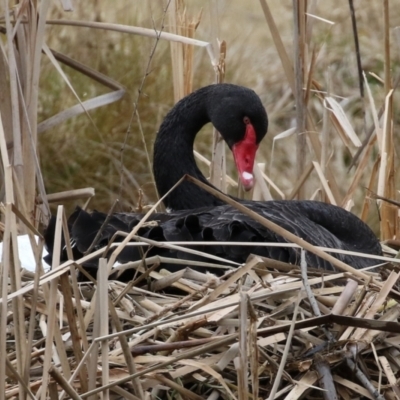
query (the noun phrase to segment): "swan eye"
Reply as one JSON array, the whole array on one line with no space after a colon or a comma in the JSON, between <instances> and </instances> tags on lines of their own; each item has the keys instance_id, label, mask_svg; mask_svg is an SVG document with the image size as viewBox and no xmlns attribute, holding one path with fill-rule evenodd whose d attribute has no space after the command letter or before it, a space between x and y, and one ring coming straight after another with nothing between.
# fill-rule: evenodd
<instances>
[{"instance_id":1,"label":"swan eye","mask_svg":"<svg viewBox=\"0 0 400 400\"><path fill-rule=\"evenodd\" d=\"M250 120L250 118L246 116L243 118L243 122L247 125L251 123Z\"/></svg>"}]
</instances>

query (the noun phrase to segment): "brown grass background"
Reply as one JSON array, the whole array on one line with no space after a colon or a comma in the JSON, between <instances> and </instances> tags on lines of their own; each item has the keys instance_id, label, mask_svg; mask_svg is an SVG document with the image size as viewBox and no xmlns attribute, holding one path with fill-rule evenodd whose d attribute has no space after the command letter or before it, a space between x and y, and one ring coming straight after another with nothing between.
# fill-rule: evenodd
<instances>
[{"instance_id":1,"label":"brown grass background","mask_svg":"<svg viewBox=\"0 0 400 400\"><path fill-rule=\"evenodd\" d=\"M147 66L154 39L116 32L66 26L47 26L46 38L50 47L73 58L118 81L126 88L127 93L121 101L90 112L92 122L83 114L41 134L39 138L39 151L46 188L49 193L89 186L96 188L96 195L90 206L107 210L117 196L121 201L123 209L136 205L139 187L144 191L147 201L155 201L155 193L135 115L130 133L127 132L139 88ZM267 163L267 171L273 181L288 195L296 180L295 136L276 141L273 155L272 146L274 136L296 125L295 102L259 3L237 1L186 1L186 14L194 19L202 11L201 19L195 38L213 42L217 37L226 41L227 48L225 81L252 87L262 98L270 118L269 134L260 147L257 161ZM312 77L340 101L360 140L365 138L365 126L373 123L367 100L365 120L359 89L355 50L348 2L318 2L317 15L334 23L315 20L309 53L314 48L318 55ZM160 122L173 103L173 86L169 42L161 40L157 46L140 100L138 110L147 146L150 151ZM116 3L104 2L76 3L74 13L64 13L59 4L53 4L50 17L105 22L152 28L160 28L166 2L156 1L134 2L120 1ZM362 66L367 75L377 108L383 103L385 94L382 83L372 73L383 79L384 40L382 2L355 2ZM39 120L44 120L77 102L62 78L47 59L43 56L40 89ZM330 126L329 152L333 154L331 161L343 194L349 185L352 172L347 170L352 156L344 147L335 130ZM293 9L291 1L270 1L269 5L289 57L293 60ZM214 82L215 76L205 49L194 48L194 89ZM107 91L104 87L66 66L64 70L78 94L84 100ZM372 163L369 164L355 196L356 212L360 211ZM396 76L399 63L399 46L391 28L391 72ZM322 130L322 104L313 94L309 108L315 119L317 129ZM210 159L210 129L208 126L196 145L201 153ZM306 186L305 197L309 198L320 183L313 172ZM390 28L400 25L400 11L394 5L390 11ZM123 167L125 172L121 173L120 145L128 137L123 153ZM228 171L234 175L230 157L228 157ZM307 154L308 159L316 159L311 149ZM398 124L398 118L394 112L394 132ZM167 16L164 29L170 31Z\"/></svg>"}]
</instances>

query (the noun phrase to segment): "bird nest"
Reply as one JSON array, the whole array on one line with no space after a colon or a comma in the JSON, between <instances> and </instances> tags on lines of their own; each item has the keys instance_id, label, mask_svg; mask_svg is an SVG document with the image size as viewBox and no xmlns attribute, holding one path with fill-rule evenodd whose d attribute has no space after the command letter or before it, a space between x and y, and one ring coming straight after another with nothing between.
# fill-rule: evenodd
<instances>
[{"instance_id":1,"label":"bird nest","mask_svg":"<svg viewBox=\"0 0 400 400\"><path fill-rule=\"evenodd\" d=\"M274 398L297 399L303 397L321 399L343 398L394 399L400 397L399 385L400 353L399 293L396 288L399 276L399 269L391 264L382 265L378 272L337 272L308 269L304 263L299 267L251 255L247 262L234 269L228 268L223 276L218 277L211 273L201 273L195 270L203 262L187 261L180 272L171 273L162 268L173 260L154 257L119 267L136 269L136 275L130 283L108 280L107 259L100 259L97 281L77 282L76 275L89 255L75 262L69 261L42 275L25 272L21 276L24 283L17 292L10 282L9 300L19 302L20 317L10 312L7 318L7 367L6 398L18 398L24 390L32 399L48 388L49 398L98 398L100 393L111 398L138 399L261 399ZM18 347L27 344L24 361L16 357ZM19 372L25 369L30 378L29 388L24 384Z\"/></svg>"}]
</instances>

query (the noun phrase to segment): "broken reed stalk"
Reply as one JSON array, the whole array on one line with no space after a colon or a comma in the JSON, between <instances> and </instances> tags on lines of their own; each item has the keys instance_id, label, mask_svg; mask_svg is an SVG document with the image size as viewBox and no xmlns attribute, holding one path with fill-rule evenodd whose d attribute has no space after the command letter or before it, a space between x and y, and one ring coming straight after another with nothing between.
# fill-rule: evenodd
<instances>
[{"instance_id":1,"label":"broken reed stalk","mask_svg":"<svg viewBox=\"0 0 400 400\"><path fill-rule=\"evenodd\" d=\"M194 45L186 43L172 42L170 42L171 58L173 79L174 99L175 103L193 91L194 59ZM193 39L195 36L195 32L201 20L201 13L195 18L189 17L185 2L184 0L171 0L168 13L169 19L169 27L171 32L177 35Z\"/></svg>"},{"instance_id":2,"label":"broken reed stalk","mask_svg":"<svg viewBox=\"0 0 400 400\"><path fill-rule=\"evenodd\" d=\"M226 163L226 145L219 132L213 127L212 152L210 170L210 183L223 192L227 192ZM226 42L220 38L218 14L219 15L218 5L219 6L217 1L211 1L211 24L212 44L218 56L218 62L214 65L215 77L215 83L223 83L225 80L225 62L227 47Z\"/></svg>"},{"instance_id":3,"label":"broken reed stalk","mask_svg":"<svg viewBox=\"0 0 400 400\"><path fill-rule=\"evenodd\" d=\"M385 89L386 98L383 131L383 137L380 169L379 174L380 185L384 187L383 194L378 192L378 194L391 199L396 199L395 182L394 147L393 136L393 99L392 94L393 92L391 78L390 41L389 4L388 0L384 0L383 5L384 49ZM397 225L398 221L397 209L389 204L385 203L381 203L381 236L382 240L392 239L397 231Z\"/></svg>"},{"instance_id":4,"label":"broken reed stalk","mask_svg":"<svg viewBox=\"0 0 400 400\"><path fill-rule=\"evenodd\" d=\"M172 71L173 81L172 79L174 94L174 103L178 102L181 99L185 96L184 79L184 56L183 45L182 43L170 42L171 61L172 67ZM181 34L182 27L180 25L179 16L179 12L183 13L184 12L180 7L182 1L178 0L171 0L169 6L169 11L168 15L169 19L169 24L171 33L179 35Z\"/></svg>"},{"instance_id":5,"label":"broken reed stalk","mask_svg":"<svg viewBox=\"0 0 400 400\"><path fill-rule=\"evenodd\" d=\"M81 400L81 397L67 381L63 375L55 366L51 366L49 373L52 377L62 388L73 400Z\"/></svg>"},{"instance_id":6,"label":"broken reed stalk","mask_svg":"<svg viewBox=\"0 0 400 400\"><path fill-rule=\"evenodd\" d=\"M324 358L324 357L319 354L317 354L315 358L315 368L318 373L319 380L321 389L323 390L323 396L324 400L335 400L339 399L333 380L330 365Z\"/></svg>"},{"instance_id":7,"label":"broken reed stalk","mask_svg":"<svg viewBox=\"0 0 400 400\"><path fill-rule=\"evenodd\" d=\"M220 190L226 193L227 189L226 166L226 146L224 141L219 132L213 127L213 134L212 153L210 169L210 183L212 184ZM220 42L216 36L214 40L219 50L219 62L214 67L216 75L216 83L223 83L225 79L225 68L226 46L226 42L224 41ZM213 2L216 14L217 2ZM216 28L214 26L214 32L217 32ZM215 22L213 18L213 25Z\"/></svg>"}]
</instances>

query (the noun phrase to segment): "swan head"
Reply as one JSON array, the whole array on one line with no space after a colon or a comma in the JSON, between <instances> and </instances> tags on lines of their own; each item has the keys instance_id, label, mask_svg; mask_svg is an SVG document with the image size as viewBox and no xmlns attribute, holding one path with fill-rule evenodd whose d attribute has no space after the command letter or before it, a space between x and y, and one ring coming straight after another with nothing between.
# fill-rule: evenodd
<instances>
[{"instance_id":1,"label":"swan head","mask_svg":"<svg viewBox=\"0 0 400 400\"><path fill-rule=\"evenodd\" d=\"M240 86L228 84L218 84L214 88L210 93L208 106L210 119L215 128L219 131L221 135L232 151L235 163L242 186L245 190L249 190L254 186L253 168L257 151L259 144L266 134L268 126L268 118L264 107L259 97L253 90Z\"/></svg>"}]
</instances>

